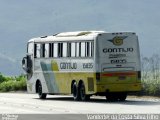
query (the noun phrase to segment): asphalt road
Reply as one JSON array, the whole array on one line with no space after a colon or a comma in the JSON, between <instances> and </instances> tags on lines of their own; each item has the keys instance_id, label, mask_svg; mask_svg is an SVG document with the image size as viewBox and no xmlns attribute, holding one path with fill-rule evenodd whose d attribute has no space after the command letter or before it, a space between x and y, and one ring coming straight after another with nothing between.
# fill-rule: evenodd
<instances>
[{"instance_id":1,"label":"asphalt road","mask_svg":"<svg viewBox=\"0 0 160 120\"><path fill-rule=\"evenodd\" d=\"M133 114L159 114L156 120L160 119L160 98L150 97L135 97L131 96L127 97L127 100L123 102L107 102L104 97L98 97L96 96L92 97L90 101L86 102L78 102L73 100L72 96L67 96L53 95L47 96L47 99L43 100L39 99L37 94L17 93L0 93L0 120L53 120L89 120L88 115L101 114ZM94 120L96 119L91 119Z\"/></svg>"},{"instance_id":2,"label":"asphalt road","mask_svg":"<svg viewBox=\"0 0 160 120\"><path fill-rule=\"evenodd\" d=\"M61 96L59 95L47 96L47 99L43 100L39 99L37 94L17 93L0 93L0 114L79 114L102 113L117 114L121 113L124 114L137 113L135 114L152 113L160 113L160 98L144 97L127 97L127 100L124 102L106 102L105 98L101 97L95 97L91 98L91 100L87 102L78 102L73 100L72 96Z\"/></svg>"}]
</instances>

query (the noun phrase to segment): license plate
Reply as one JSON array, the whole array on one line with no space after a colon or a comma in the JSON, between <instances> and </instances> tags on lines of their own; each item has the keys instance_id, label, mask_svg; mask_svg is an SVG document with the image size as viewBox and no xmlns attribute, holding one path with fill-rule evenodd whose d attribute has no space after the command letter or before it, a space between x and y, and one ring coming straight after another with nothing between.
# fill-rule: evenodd
<instances>
[{"instance_id":1,"label":"license plate","mask_svg":"<svg viewBox=\"0 0 160 120\"><path fill-rule=\"evenodd\" d=\"M125 80L126 78L126 76L119 76L119 80Z\"/></svg>"}]
</instances>

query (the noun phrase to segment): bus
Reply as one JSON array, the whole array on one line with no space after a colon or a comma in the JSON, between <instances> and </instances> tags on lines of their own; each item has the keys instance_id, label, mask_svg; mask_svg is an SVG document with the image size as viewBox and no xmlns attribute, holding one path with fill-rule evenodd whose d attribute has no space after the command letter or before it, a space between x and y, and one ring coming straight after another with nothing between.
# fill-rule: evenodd
<instances>
[{"instance_id":1,"label":"bus","mask_svg":"<svg viewBox=\"0 0 160 120\"><path fill-rule=\"evenodd\" d=\"M94 95L105 96L107 100L115 100L124 101L130 92L137 92L141 90L141 78L140 55L138 37L135 32L116 32L110 33L103 31L76 31L74 32L65 32L50 36L44 36L32 39L28 41L27 48L27 52L26 57L23 58L22 63L22 68L26 71L27 75L27 91L30 93L37 93L40 99L46 99L47 94L54 95L60 94L67 95L72 94L74 100L79 101L79 100L84 101L89 100L90 96Z\"/></svg>"}]
</instances>

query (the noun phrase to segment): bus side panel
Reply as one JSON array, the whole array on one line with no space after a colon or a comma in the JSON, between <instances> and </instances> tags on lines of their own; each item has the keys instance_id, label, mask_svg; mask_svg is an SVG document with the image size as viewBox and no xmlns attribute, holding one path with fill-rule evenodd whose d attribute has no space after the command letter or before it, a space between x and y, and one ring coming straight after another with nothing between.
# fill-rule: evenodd
<instances>
[{"instance_id":1,"label":"bus side panel","mask_svg":"<svg viewBox=\"0 0 160 120\"><path fill-rule=\"evenodd\" d=\"M40 80L44 85L45 90L43 90L44 93L61 94L70 94L71 92L71 84L73 80L77 82L77 86L79 83L79 81L83 81L85 85L86 93L87 94L91 94L95 93L96 85L95 72L93 72L94 67L93 60L91 59L85 59L87 60L81 59L68 60L66 59L43 59L36 59L35 64L34 79Z\"/></svg>"},{"instance_id":2,"label":"bus side panel","mask_svg":"<svg viewBox=\"0 0 160 120\"><path fill-rule=\"evenodd\" d=\"M77 84L81 83L80 82L80 81L84 81L83 82L85 86L86 95L87 94L91 94L95 93L96 80L94 75L95 71L94 73L95 66L93 58L81 58L77 59L73 59L72 58L71 63L75 63L77 64L77 68L69 71L71 71L71 80L76 80Z\"/></svg>"},{"instance_id":3,"label":"bus side panel","mask_svg":"<svg viewBox=\"0 0 160 120\"><path fill-rule=\"evenodd\" d=\"M52 60L52 71L54 72L55 76L55 80L59 89L59 93L66 94L70 94L71 92L71 87L72 81L76 81L77 85L79 84L79 81L83 81L85 85L86 92L87 94L91 94L94 93L96 81L93 70L94 68L93 60L91 59L82 59L78 58L80 59L74 59L70 60L64 59L58 59L54 60L54 63ZM92 87L94 88L91 88Z\"/></svg>"},{"instance_id":4,"label":"bus side panel","mask_svg":"<svg viewBox=\"0 0 160 120\"><path fill-rule=\"evenodd\" d=\"M42 73L44 77L48 90L49 93L59 93L60 92L58 86L58 84L56 80L56 72L55 74L52 70L52 65L50 61L46 60L45 61L41 61L40 64L43 72Z\"/></svg>"}]
</instances>

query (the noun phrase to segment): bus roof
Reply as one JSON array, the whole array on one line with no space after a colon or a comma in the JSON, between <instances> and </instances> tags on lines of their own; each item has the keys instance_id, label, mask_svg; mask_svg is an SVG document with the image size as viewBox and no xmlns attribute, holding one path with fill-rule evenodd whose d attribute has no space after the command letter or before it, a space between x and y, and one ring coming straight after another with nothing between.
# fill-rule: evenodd
<instances>
[{"instance_id":1,"label":"bus roof","mask_svg":"<svg viewBox=\"0 0 160 120\"><path fill-rule=\"evenodd\" d=\"M77 31L75 32L66 32L60 33L50 36L44 36L36 38L34 38L28 41L29 42L42 42L46 41L44 42L49 41L62 41L77 40L90 40L94 39L94 36L95 38L98 34L103 33L107 33L103 31Z\"/></svg>"},{"instance_id":2,"label":"bus roof","mask_svg":"<svg viewBox=\"0 0 160 120\"><path fill-rule=\"evenodd\" d=\"M60 33L50 36L44 36L36 38L34 38L28 41L29 42L43 42L58 41L81 41L85 40L83 41L89 40L93 40L97 35L105 33L109 33L108 32L102 31L76 31L74 32L64 32ZM111 34L115 35L122 34L120 35L124 34L128 34L132 33L130 34L136 34L133 32L117 32L115 33L111 33Z\"/></svg>"}]
</instances>

